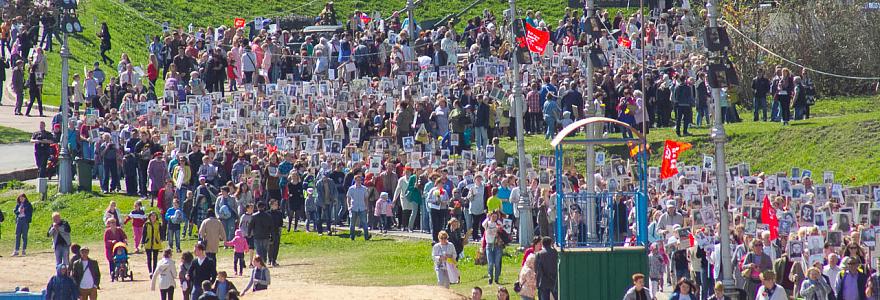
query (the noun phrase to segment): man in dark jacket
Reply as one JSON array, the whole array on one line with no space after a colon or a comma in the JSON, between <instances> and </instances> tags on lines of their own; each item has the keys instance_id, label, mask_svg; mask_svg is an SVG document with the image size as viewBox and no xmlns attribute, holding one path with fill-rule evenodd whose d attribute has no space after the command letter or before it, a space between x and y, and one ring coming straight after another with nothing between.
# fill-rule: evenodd
<instances>
[{"instance_id":1,"label":"man in dark jacket","mask_svg":"<svg viewBox=\"0 0 880 300\"><path fill-rule=\"evenodd\" d=\"M197 283L201 282L208 281L212 284L216 279L217 274L215 261L208 257L207 258L205 244L197 243L194 249L194 253L195 257L190 268L187 273L186 277L189 282ZM201 285L193 284L193 287L190 299L198 299L204 291Z\"/></svg>"},{"instance_id":2,"label":"man in dark jacket","mask_svg":"<svg viewBox=\"0 0 880 300\"><path fill-rule=\"evenodd\" d=\"M57 267L57 274L50 279L47 285L46 292L46 299L51 300L75 300L79 298L79 288L73 278L69 276L69 269L67 264L59 264Z\"/></svg>"},{"instance_id":3,"label":"man in dark jacket","mask_svg":"<svg viewBox=\"0 0 880 300\"><path fill-rule=\"evenodd\" d=\"M73 262L73 278L79 289L79 293L80 299L85 300L89 299L93 300L97 298L97 291L100 286L100 273L97 261L89 259L89 248L83 247L80 251L80 258Z\"/></svg>"},{"instance_id":4,"label":"man in dark jacket","mask_svg":"<svg viewBox=\"0 0 880 300\"><path fill-rule=\"evenodd\" d=\"M549 300L551 295L553 295L553 299L558 299L558 292L557 285L558 271L557 267L558 263L558 253L553 247L553 240L549 237L543 237L542 242L543 249L536 254L535 267L539 300Z\"/></svg>"},{"instance_id":5,"label":"man in dark jacket","mask_svg":"<svg viewBox=\"0 0 880 300\"><path fill-rule=\"evenodd\" d=\"M758 121L759 112L763 112L763 116L762 120L766 122L767 120L767 95L770 90L770 81L765 76L763 70L758 70L758 76L755 77L752 82L752 89L754 93L753 107L754 121Z\"/></svg>"},{"instance_id":6,"label":"man in dark jacket","mask_svg":"<svg viewBox=\"0 0 880 300\"><path fill-rule=\"evenodd\" d=\"M684 75L682 75L672 91L672 97L676 107L676 134L681 137L683 128L683 134L686 136L690 135L688 129L693 117L693 107L695 103L694 96L694 90L692 80Z\"/></svg>"},{"instance_id":7,"label":"man in dark jacket","mask_svg":"<svg viewBox=\"0 0 880 300\"><path fill-rule=\"evenodd\" d=\"M16 100L15 104L14 113L16 115L22 115L21 109L23 105L23 100L25 77L24 63L23 60L16 60L15 65L13 69L11 78L12 80L11 86L13 93L15 93Z\"/></svg>"},{"instance_id":8,"label":"man in dark jacket","mask_svg":"<svg viewBox=\"0 0 880 300\"><path fill-rule=\"evenodd\" d=\"M264 202L260 202L257 204L258 212L254 214L250 225L248 234L254 238L254 247L258 256L268 258L268 251L270 240L274 231L273 228L275 225L273 218L268 210L267 204Z\"/></svg>"},{"instance_id":9,"label":"man in dark jacket","mask_svg":"<svg viewBox=\"0 0 880 300\"><path fill-rule=\"evenodd\" d=\"M269 214L272 220L271 229L271 241L269 251L268 262L274 267L278 267L277 259L280 246L281 228L283 227L284 215L280 208L278 200L274 200L270 200L270 207Z\"/></svg>"},{"instance_id":10,"label":"man in dark jacket","mask_svg":"<svg viewBox=\"0 0 880 300\"><path fill-rule=\"evenodd\" d=\"M583 97L581 93L577 90L577 82L570 82L569 88L562 97L561 107L563 111L567 111L572 112L573 120L577 120L581 118L583 109Z\"/></svg>"}]
</instances>

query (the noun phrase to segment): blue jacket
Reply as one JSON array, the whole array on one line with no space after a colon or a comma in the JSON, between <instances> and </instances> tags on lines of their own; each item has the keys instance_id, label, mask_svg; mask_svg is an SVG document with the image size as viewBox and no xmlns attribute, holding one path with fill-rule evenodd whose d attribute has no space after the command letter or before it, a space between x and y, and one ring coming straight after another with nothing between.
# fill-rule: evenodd
<instances>
[{"instance_id":1,"label":"blue jacket","mask_svg":"<svg viewBox=\"0 0 880 300\"><path fill-rule=\"evenodd\" d=\"M550 119L555 120L559 118L560 112L559 105L558 107L557 101L553 100L554 101L546 101L543 106L543 110L544 118L546 119Z\"/></svg>"},{"instance_id":2,"label":"blue jacket","mask_svg":"<svg viewBox=\"0 0 880 300\"><path fill-rule=\"evenodd\" d=\"M30 202L26 200L26 201L17 204L14 209L13 213L15 214L16 218L16 222L24 221L29 224L32 220L33 208ZM22 206L24 209L25 215L22 217L19 216L19 212Z\"/></svg>"},{"instance_id":3,"label":"blue jacket","mask_svg":"<svg viewBox=\"0 0 880 300\"><path fill-rule=\"evenodd\" d=\"M49 281L46 290L46 300L74 300L78 299L79 293L79 287L71 276L55 275Z\"/></svg>"}]
</instances>

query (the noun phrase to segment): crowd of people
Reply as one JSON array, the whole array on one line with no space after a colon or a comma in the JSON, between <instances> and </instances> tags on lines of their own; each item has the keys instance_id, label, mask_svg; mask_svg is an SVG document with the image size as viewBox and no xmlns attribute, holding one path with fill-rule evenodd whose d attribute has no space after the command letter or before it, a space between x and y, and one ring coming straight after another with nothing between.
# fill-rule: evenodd
<instances>
[{"instance_id":1,"label":"crowd of people","mask_svg":"<svg viewBox=\"0 0 880 300\"><path fill-rule=\"evenodd\" d=\"M61 114L34 135L37 164L44 175L50 145L59 143L63 134L74 156L93 165L91 174L76 174L100 180L100 191L141 197L128 215L111 203L105 213L105 257L115 281L126 262L129 247L146 253L152 280L169 300L178 286L186 299L200 299L205 294L233 300L235 288L215 266L220 246L233 248L234 275L250 274L251 280L241 294L269 287L269 267L277 266L280 239L285 227L332 235L347 222L350 239L393 230L430 233L435 270L441 287L460 282L455 265L466 243L478 243L478 260L487 264L489 284L500 284L501 257L506 245L518 237L519 204L531 210L536 238L526 250L515 290L525 299L547 299L556 294L556 222L565 222L565 242L575 246L585 241L587 216L569 202L557 208L556 193L633 191L635 172L617 161L595 174L584 174L566 160L562 191L556 191L553 164L527 162L529 178L518 178L516 161L499 143L515 135L516 97L522 97L525 132L553 137L558 129L584 117L600 115L622 121L637 129L674 127L677 134L688 135L696 107L696 127L709 122L711 104L718 101L724 121L738 118L724 91L714 100L708 86L702 34L706 14L684 7L627 16L596 10L592 19L571 8L554 24L531 10L522 14L529 25L551 33L545 53L531 53L517 83L509 63L517 52L508 35L510 22L486 10L458 32L453 22L409 32L410 21L395 13L387 18L371 18L359 10L340 20L330 2L314 23L345 25L341 32L308 34L255 21L244 28L216 27L168 29L152 38L147 62L134 62L124 52L117 62L105 55L111 48L111 29L103 23L99 33L102 60L82 74L73 74L69 131L61 133ZM775 299L781 294L821 293L826 285L848 300L880 287L869 279L868 226L855 226L871 208L852 210L863 190L846 191L832 180L814 186L809 175L753 175L747 169L728 174L737 204L733 220L737 282L754 299ZM711 299L720 264L713 213L702 214L714 204L711 168L683 167L685 176L665 181L650 177L649 275L634 276L636 299L652 299L668 283L680 299ZM796 119L807 118L816 94L806 73L795 78L787 68L777 67L771 80L761 74L753 80L755 121L772 95L771 120L788 123L792 106ZM83 296L96 294L100 276L95 261L69 239L70 226L57 215L50 230L60 275L49 290L67 288L71 276ZM38 24L33 17L15 19L0 26L0 38L10 47L15 95L27 64L33 78L45 77L45 52L34 45ZM614 197L617 227L603 221L598 230L614 230L615 241L633 241L635 214L631 197ZM16 255L25 255L32 206L23 195L16 210ZM780 220L778 233L757 229L763 196L768 197ZM180 240L195 236L199 239L192 251L180 254L180 265L173 261L173 251L181 253ZM857 265L851 270L835 269L841 255ZM606 125L605 134L630 134L629 130ZM800 240L802 252L794 255L785 249ZM848 214L851 224L827 217ZM586 186L586 176L596 176L596 187ZM827 237L816 250L811 237ZM512 94L513 83L522 85L521 95ZM592 76L595 90L587 90L587 76ZM585 64L595 64L594 74L586 74ZM44 47L51 52L51 31ZM557 209L563 210L564 220L557 220ZM131 240L124 227L132 223ZM597 63L589 53L601 53Z\"/></svg>"},{"instance_id":2,"label":"crowd of people","mask_svg":"<svg viewBox=\"0 0 880 300\"><path fill-rule=\"evenodd\" d=\"M715 181L712 157L704 157L704 166L679 166L683 174L666 180L651 180L648 238L650 244L649 273L641 277L647 281L650 294L655 295L669 285L673 285L672 293L684 293L700 299L709 299L713 295L724 264L732 265L735 286L744 289L747 299L872 299L880 294L880 274L876 273L877 258L875 229L880 223L880 210L873 207L880 197L880 189L875 186L847 187L835 181L834 172L815 173L798 168L774 174L751 173L747 164L734 165L723 176L728 176L730 193L729 212L731 223L731 261L723 261L720 248L718 205L714 197Z\"/></svg>"}]
</instances>

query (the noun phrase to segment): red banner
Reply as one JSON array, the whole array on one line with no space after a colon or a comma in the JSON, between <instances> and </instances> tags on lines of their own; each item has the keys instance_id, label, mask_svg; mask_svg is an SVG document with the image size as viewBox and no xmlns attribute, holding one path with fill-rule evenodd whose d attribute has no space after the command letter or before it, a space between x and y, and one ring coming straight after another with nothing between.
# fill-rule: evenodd
<instances>
[{"instance_id":1,"label":"red banner","mask_svg":"<svg viewBox=\"0 0 880 300\"><path fill-rule=\"evenodd\" d=\"M536 53L543 54L548 43L550 38L550 33L533 27L527 22L524 22L526 27L526 43L530 51Z\"/></svg>"},{"instance_id":2,"label":"red banner","mask_svg":"<svg viewBox=\"0 0 880 300\"><path fill-rule=\"evenodd\" d=\"M620 37L618 40L618 44L623 47L628 48L630 48L632 43L629 39L624 37Z\"/></svg>"},{"instance_id":3,"label":"red banner","mask_svg":"<svg viewBox=\"0 0 880 300\"><path fill-rule=\"evenodd\" d=\"M763 204L761 214L761 223L769 225L770 236L770 240L775 240L778 236L778 220L776 215L776 211L770 203L769 196L765 195L763 200Z\"/></svg>"},{"instance_id":4,"label":"red banner","mask_svg":"<svg viewBox=\"0 0 880 300\"><path fill-rule=\"evenodd\" d=\"M678 142L670 140L666 140L664 148L663 158L661 168L660 178L665 179L673 176L678 174L677 163L678 158L680 153L687 150L691 148L691 144L683 142Z\"/></svg>"},{"instance_id":5,"label":"red banner","mask_svg":"<svg viewBox=\"0 0 880 300\"><path fill-rule=\"evenodd\" d=\"M235 18L234 21L234 28L243 28L245 25L245 19L241 18Z\"/></svg>"}]
</instances>

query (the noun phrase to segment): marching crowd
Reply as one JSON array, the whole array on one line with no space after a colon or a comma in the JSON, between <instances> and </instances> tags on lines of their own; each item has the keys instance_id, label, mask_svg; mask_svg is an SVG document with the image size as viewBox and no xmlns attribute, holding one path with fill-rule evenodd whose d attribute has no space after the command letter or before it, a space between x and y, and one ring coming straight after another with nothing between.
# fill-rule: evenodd
<instances>
[{"instance_id":1,"label":"marching crowd","mask_svg":"<svg viewBox=\"0 0 880 300\"><path fill-rule=\"evenodd\" d=\"M640 130L674 126L677 134L687 135L695 106L698 127L714 101L724 107L722 119L736 119L724 89L719 100L709 94L701 29L705 13L682 8L628 16L597 10L595 20L569 8L555 25L538 12L526 11L524 23L551 33L545 52L525 55L531 63L522 67L522 95L512 95L511 57L519 54L507 36L510 23L486 10L458 32L451 23L409 32L410 21L395 13L387 18L371 18L359 10L340 20L330 2L314 23L345 25L339 33L309 34L253 21L247 28L214 27L169 29L152 38L146 69L123 53L117 62L108 57L112 29L103 23L98 33L105 72L98 61L83 74L73 74L69 132L61 132L61 115L54 118L49 132L44 123L32 139L42 177L53 146L65 138L74 156L93 165L91 174L76 174L100 180L103 193L123 192L140 198L129 213L110 202L105 213L104 252L113 280L125 278L129 248L145 252L153 283L168 300L179 287L186 299L236 299L238 290L216 266L220 246L233 248L234 275L251 274L243 293L266 289L270 283L269 267L277 266L284 227L332 235L346 222L353 241L360 234L367 240L377 231L418 231L431 234L438 285L460 282L455 265L466 242L479 243L478 260L486 263L489 283L500 284L502 252L516 235L520 204L532 212L536 238L526 250L514 290L525 299L556 298L556 222L565 222L567 242L578 243L586 218L575 205L556 208L555 176L537 176L553 166L532 167L529 178L518 178L515 161L500 145L502 139L514 137L515 97L523 97L525 131L553 137L558 129L586 116L602 115L625 122ZM876 294L866 236L870 227L855 217L818 224L818 213L845 215L857 194L826 180L824 197L808 176L774 176L751 176L748 171L731 174L731 189L743 191L734 218L734 261L722 262L713 236L718 231L701 210L712 206L709 187L713 177L688 174L670 181L651 180L650 274L634 276L633 299L650 299L666 284L673 285L675 299L717 299L713 282L722 263L735 265L738 283L752 299L783 299L787 295L803 295L809 299L859 299ZM69 238L70 225L56 213L51 230L59 274L49 282L50 299L67 299L60 294L95 299L100 282L98 263ZM753 83L756 111L766 111L766 96L773 95L772 119L787 122L793 105L796 119L808 116L814 93L805 72L798 78L780 66L772 80L759 75ZM25 64L36 79L45 76L45 52L34 44L39 16L4 22L0 36L11 52L12 86L19 98ZM631 191L635 171L600 172L596 187L585 186L585 175L566 161L564 191ZM25 255L32 207L24 194L18 198L15 255ZM633 199L615 198L619 226L601 225L616 230L617 241L632 241ZM757 229L754 205L762 198L767 195L775 215L787 224L787 230ZM191 251L183 252L179 241L194 236L199 240ZM592 76L596 89L587 91L586 76ZM607 125L605 134L629 131ZM797 240L802 242L799 254L788 247ZM596 66L594 74L585 74L585 63ZM810 204L809 222L799 213ZM812 248L816 236L825 238L818 249ZM564 210L565 220L557 220L557 209ZM124 228L132 223L131 238ZM526 193L530 203L519 203ZM843 237L831 244L829 236ZM508 291L501 285L499 299Z\"/></svg>"}]
</instances>

